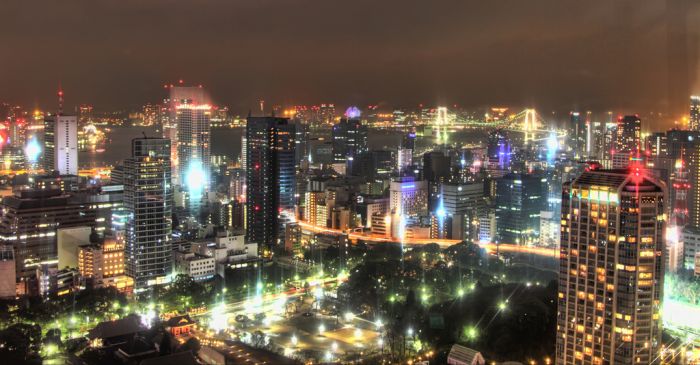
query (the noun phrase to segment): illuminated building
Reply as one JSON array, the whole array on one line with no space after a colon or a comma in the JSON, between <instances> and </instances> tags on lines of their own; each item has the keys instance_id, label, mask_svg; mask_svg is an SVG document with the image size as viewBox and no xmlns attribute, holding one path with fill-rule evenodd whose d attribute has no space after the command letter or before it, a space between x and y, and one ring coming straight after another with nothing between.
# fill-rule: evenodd
<instances>
[{"instance_id":1,"label":"illuminated building","mask_svg":"<svg viewBox=\"0 0 700 365\"><path fill-rule=\"evenodd\" d=\"M512 154L512 148L510 139L506 131L500 129L489 133L487 148L488 162L489 169L494 170L499 169L506 170L510 167Z\"/></svg>"},{"instance_id":2,"label":"illuminated building","mask_svg":"<svg viewBox=\"0 0 700 365\"><path fill-rule=\"evenodd\" d=\"M585 120L581 114L577 111L571 111L570 114L570 134L573 140L572 147L575 156L581 157L585 150L586 138L586 125Z\"/></svg>"},{"instance_id":3,"label":"illuminated building","mask_svg":"<svg viewBox=\"0 0 700 365\"><path fill-rule=\"evenodd\" d=\"M612 164L613 168L627 168L630 164L630 160L637 157L640 153L641 149L641 121L639 117L635 115L623 116L618 118L617 127L615 138L615 146L614 153L612 157Z\"/></svg>"},{"instance_id":4,"label":"illuminated building","mask_svg":"<svg viewBox=\"0 0 700 365\"><path fill-rule=\"evenodd\" d=\"M169 97L164 103L168 109L163 121L163 137L171 140L171 168L174 182L179 185L185 184L187 171L193 163L199 163L207 178L210 171L204 167L209 167L209 141L211 108L208 97L203 87L171 86L169 90ZM179 153L186 153L181 160Z\"/></svg>"},{"instance_id":5,"label":"illuminated building","mask_svg":"<svg viewBox=\"0 0 700 365\"><path fill-rule=\"evenodd\" d=\"M310 155L309 157L310 149L309 150L310 131L309 124L300 119L295 116L294 121L296 134L295 139L295 145L296 162L298 166L306 166L309 161Z\"/></svg>"},{"instance_id":6,"label":"illuminated building","mask_svg":"<svg viewBox=\"0 0 700 365\"><path fill-rule=\"evenodd\" d=\"M245 134L244 132L241 138L241 146L240 163L240 167L244 169L246 168L247 164L247 139Z\"/></svg>"},{"instance_id":7,"label":"illuminated building","mask_svg":"<svg viewBox=\"0 0 700 365\"><path fill-rule=\"evenodd\" d=\"M170 140L161 138L137 138L132 141L131 157L124 161L124 207L128 217L126 224L126 243L125 250L127 275L133 278L136 290L144 289L149 286L169 282L172 266L171 240L173 191L171 181Z\"/></svg>"},{"instance_id":8,"label":"illuminated building","mask_svg":"<svg viewBox=\"0 0 700 365\"><path fill-rule=\"evenodd\" d=\"M415 216L427 213L428 205L428 187L427 181L417 181L412 177L402 177L391 182L390 187L389 207L392 214L406 216Z\"/></svg>"},{"instance_id":9,"label":"illuminated building","mask_svg":"<svg viewBox=\"0 0 700 365\"><path fill-rule=\"evenodd\" d=\"M44 131L44 170L49 173L54 171L58 171L60 175L78 175L78 120L76 116L66 116L61 114L45 118Z\"/></svg>"},{"instance_id":10,"label":"illuminated building","mask_svg":"<svg viewBox=\"0 0 700 365\"><path fill-rule=\"evenodd\" d=\"M201 88L188 88L188 93L194 93L178 100L176 106L177 139L178 171L175 180L179 182L180 187L187 192L190 214L198 220L203 196L209 189L211 169L210 148L210 124L211 106L205 103L204 93Z\"/></svg>"},{"instance_id":11,"label":"illuminated building","mask_svg":"<svg viewBox=\"0 0 700 365\"><path fill-rule=\"evenodd\" d=\"M700 256L700 229L692 227L687 227L682 230L681 242L683 242L683 249L684 249L682 266L687 270L694 270L696 266L696 258Z\"/></svg>"},{"instance_id":12,"label":"illuminated building","mask_svg":"<svg viewBox=\"0 0 700 365\"><path fill-rule=\"evenodd\" d=\"M263 246L277 244L281 244L284 237L284 224L290 222L294 219L295 202L295 127L286 118L266 117L248 117L246 132L247 145L246 186L247 191L246 208L246 229L248 241Z\"/></svg>"},{"instance_id":13,"label":"illuminated building","mask_svg":"<svg viewBox=\"0 0 700 365\"><path fill-rule=\"evenodd\" d=\"M359 118L361 113L355 107L350 107L346 112L346 118L341 119L339 123L333 125L332 132L333 149L334 163L339 164L348 164L347 170L352 171L353 160L359 155L368 151L367 140L367 127L362 124Z\"/></svg>"},{"instance_id":14,"label":"illuminated building","mask_svg":"<svg viewBox=\"0 0 700 365\"><path fill-rule=\"evenodd\" d=\"M479 218L479 242L494 242L496 235L496 226L497 228L495 211L492 209L488 209L481 214Z\"/></svg>"},{"instance_id":15,"label":"illuminated building","mask_svg":"<svg viewBox=\"0 0 700 365\"><path fill-rule=\"evenodd\" d=\"M191 252L175 251L173 254L173 270L175 274L183 274L188 276L197 281L205 281L213 278L216 273L216 267L215 258L202 255L197 253Z\"/></svg>"},{"instance_id":16,"label":"illuminated building","mask_svg":"<svg viewBox=\"0 0 700 365\"><path fill-rule=\"evenodd\" d=\"M229 170L229 199L244 203L246 200L246 185L245 168L237 168Z\"/></svg>"},{"instance_id":17,"label":"illuminated building","mask_svg":"<svg viewBox=\"0 0 700 365\"><path fill-rule=\"evenodd\" d=\"M318 206L323 200L325 203L325 193L320 191L309 191L305 193L305 205L303 214L304 218L309 224L314 225L320 224L322 226L326 225L325 219L322 223L317 221L318 211Z\"/></svg>"},{"instance_id":18,"label":"illuminated building","mask_svg":"<svg viewBox=\"0 0 700 365\"><path fill-rule=\"evenodd\" d=\"M571 182L564 185L562 196L561 232L556 355L558 364L658 364L661 345L661 324L660 313L663 283L663 264L665 191L664 184L636 170L601 170L585 172Z\"/></svg>"},{"instance_id":19,"label":"illuminated building","mask_svg":"<svg viewBox=\"0 0 700 365\"><path fill-rule=\"evenodd\" d=\"M88 136L87 127L93 125L93 106L85 104L79 106L78 111L78 123L77 127L78 143L78 151L88 151L89 140Z\"/></svg>"},{"instance_id":20,"label":"illuminated building","mask_svg":"<svg viewBox=\"0 0 700 365\"><path fill-rule=\"evenodd\" d=\"M398 171L402 171L407 168L413 164L413 150L406 148L400 148L397 152L397 165L396 167Z\"/></svg>"},{"instance_id":21,"label":"illuminated building","mask_svg":"<svg viewBox=\"0 0 700 365\"><path fill-rule=\"evenodd\" d=\"M484 185L481 181L474 183L440 183L439 188L440 193L439 200L439 204L432 213L441 229L445 234L440 236L440 238L456 239L477 239L478 235L478 218L481 211L485 209L484 190Z\"/></svg>"},{"instance_id":22,"label":"illuminated building","mask_svg":"<svg viewBox=\"0 0 700 365\"><path fill-rule=\"evenodd\" d=\"M690 96L690 101L689 130L696 131L700 132L700 96Z\"/></svg>"},{"instance_id":23,"label":"illuminated building","mask_svg":"<svg viewBox=\"0 0 700 365\"><path fill-rule=\"evenodd\" d=\"M334 123L336 113L334 104L322 104L316 108L317 112L317 122L319 123L328 125Z\"/></svg>"},{"instance_id":24,"label":"illuminated building","mask_svg":"<svg viewBox=\"0 0 700 365\"><path fill-rule=\"evenodd\" d=\"M15 298L17 289L16 282L16 268L14 256L14 251L12 245L0 245L0 298L5 299L11 299Z\"/></svg>"},{"instance_id":25,"label":"illuminated building","mask_svg":"<svg viewBox=\"0 0 700 365\"><path fill-rule=\"evenodd\" d=\"M496 211L496 239L499 243L520 244L531 244L538 240L541 211L545 210L547 199L547 180L539 175L510 173L496 180L496 195L495 199Z\"/></svg>"},{"instance_id":26,"label":"illuminated building","mask_svg":"<svg viewBox=\"0 0 700 365\"><path fill-rule=\"evenodd\" d=\"M27 277L32 276L37 268L44 266L56 266L58 259L56 232L58 228L65 228L85 226L91 227L95 225L96 214L95 210L71 200L69 195L62 193L58 188L39 189L26 189L16 190L14 195L4 197L2 201L0 225L0 241L13 245L14 249L18 276Z\"/></svg>"},{"instance_id":27,"label":"illuminated building","mask_svg":"<svg viewBox=\"0 0 700 365\"><path fill-rule=\"evenodd\" d=\"M103 254L101 245L97 244L79 246L78 261L78 270L81 277L86 280L94 280L96 283L102 279L103 271Z\"/></svg>"}]
</instances>

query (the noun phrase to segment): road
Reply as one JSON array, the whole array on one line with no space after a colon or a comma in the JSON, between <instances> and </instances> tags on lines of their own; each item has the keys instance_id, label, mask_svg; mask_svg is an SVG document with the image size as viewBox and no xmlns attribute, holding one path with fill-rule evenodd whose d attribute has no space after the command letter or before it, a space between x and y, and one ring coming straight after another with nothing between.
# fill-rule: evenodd
<instances>
[{"instance_id":1,"label":"road","mask_svg":"<svg viewBox=\"0 0 700 365\"><path fill-rule=\"evenodd\" d=\"M416 246L435 243L444 248L462 242L461 240L441 239L407 238L401 241L391 238L375 235L342 230L316 226L304 221L296 221L304 229L316 233L322 233L334 235L346 234L350 240L356 241L360 240L373 243L401 243L406 246ZM506 243L477 243L489 252L495 253L497 251L500 253L520 253L555 258L559 257L559 250L555 248L532 247Z\"/></svg>"}]
</instances>

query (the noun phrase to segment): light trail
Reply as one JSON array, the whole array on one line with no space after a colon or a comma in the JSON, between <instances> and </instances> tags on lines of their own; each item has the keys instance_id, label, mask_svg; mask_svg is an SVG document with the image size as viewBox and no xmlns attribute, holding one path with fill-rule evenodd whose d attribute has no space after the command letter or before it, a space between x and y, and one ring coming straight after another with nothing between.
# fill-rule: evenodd
<instances>
[{"instance_id":1,"label":"light trail","mask_svg":"<svg viewBox=\"0 0 700 365\"><path fill-rule=\"evenodd\" d=\"M380 243L399 243L408 246L417 246L429 244L438 244L440 247L445 248L461 242L461 240L447 239L413 238L408 238L401 240L376 235L353 232L348 232L338 229L334 229L313 225L307 222L301 221L296 221L302 228L315 233L319 233L335 235L347 235L350 240L362 240L367 242ZM560 257L558 248L549 248L524 246L506 243L478 243L479 246L485 249L490 253L517 253L556 258Z\"/></svg>"}]
</instances>

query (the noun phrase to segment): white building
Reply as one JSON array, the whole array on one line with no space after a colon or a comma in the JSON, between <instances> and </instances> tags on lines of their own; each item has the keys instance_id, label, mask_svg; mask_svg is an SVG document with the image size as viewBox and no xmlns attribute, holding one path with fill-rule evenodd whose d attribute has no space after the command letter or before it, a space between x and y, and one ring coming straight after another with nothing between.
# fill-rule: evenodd
<instances>
[{"instance_id":1,"label":"white building","mask_svg":"<svg viewBox=\"0 0 700 365\"><path fill-rule=\"evenodd\" d=\"M48 138L53 138L54 155L53 156L53 169L59 172L60 175L78 175L78 121L77 116L71 116L57 115L53 121L53 134Z\"/></svg>"},{"instance_id":2,"label":"white building","mask_svg":"<svg viewBox=\"0 0 700 365\"><path fill-rule=\"evenodd\" d=\"M197 253L189 252L176 251L173 253L174 273L177 274L184 274L189 276L196 281L201 281L213 278L216 273L216 265L214 257L208 257Z\"/></svg>"},{"instance_id":3,"label":"white building","mask_svg":"<svg viewBox=\"0 0 700 365\"><path fill-rule=\"evenodd\" d=\"M682 234L681 242L683 242L684 253L683 268L690 270L694 270L696 266L696 255L700 253L700 230L693 228L687 227L683 229Z\"/></svg>"},{"instance_id":4,"label":"white building","mask_svg":"<svg viewBox=\"0 0 700 365\"><path fill-rule=\"evenodd\" d=\"M400 171L409 166L412 165L413 161L413 150L409 149L405 149L401 148L403 149L398 149L397 158L397 169Z\"/></svg>"},{"instance_id":5,"label":"white building","mask_svg":"<svg viewBox=\"0 0 700 365\"><path fill-rule=\"evenodd\" d=\"M404 177L390 183L390 210L393 215L413 216L427 213L428 197L428 186L427 181L416 181L410 177Z\"/></svg>"}]
</instances>

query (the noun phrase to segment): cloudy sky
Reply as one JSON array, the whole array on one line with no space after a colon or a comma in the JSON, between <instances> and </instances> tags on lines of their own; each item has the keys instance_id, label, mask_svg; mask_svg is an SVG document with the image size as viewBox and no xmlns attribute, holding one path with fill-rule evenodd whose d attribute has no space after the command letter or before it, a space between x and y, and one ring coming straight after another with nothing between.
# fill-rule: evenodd
<instances>
[{"instance_id":1,"label":"cloudy sky","mask_svg":"<svg viewBox=\"0 0 700 365\"><path fill-rule=\"evenodd\" d=\"M52 107L59 82L67 94L66 104L93 103L97 109L130 108L164 97L162 85L180 79L205 86L219 103L246 110L262 98L274 104L335 102L342 105L376 103L391 106L444 103L476 106L496 104L531 105L548 110L591 109L638 111L678 109L696 84L699 8L693 0L649 1L615 0L572 1L568 0L260 0L36 1L6 0L0 6L0 100L31 106Z\"/></svg>"}]
</instances>

